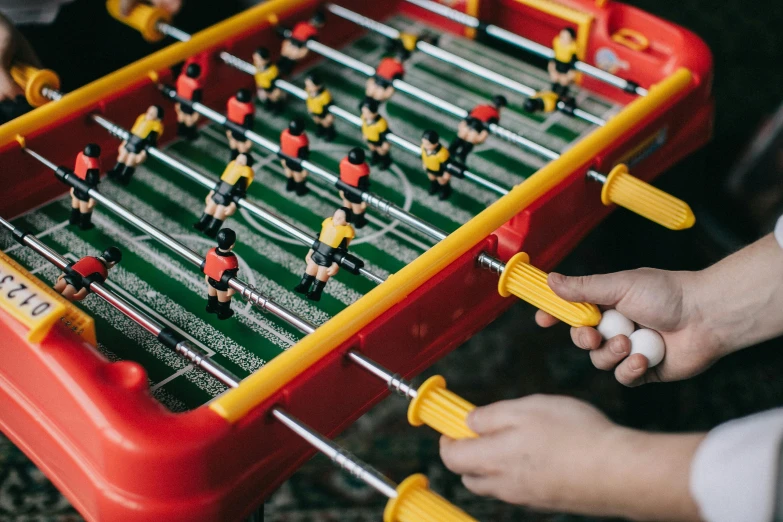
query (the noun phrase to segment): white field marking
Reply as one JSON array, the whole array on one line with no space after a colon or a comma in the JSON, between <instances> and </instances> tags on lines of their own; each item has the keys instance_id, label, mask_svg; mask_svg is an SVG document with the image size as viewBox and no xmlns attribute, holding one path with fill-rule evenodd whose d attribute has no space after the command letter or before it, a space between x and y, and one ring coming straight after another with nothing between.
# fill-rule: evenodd
<instances>
[{"instance_id":1,"label":"white field marking","mask_svg":"<svg viewBox=\"0 0 783 522\"><path fill-rule=\"evenodd\" d=\"M150 390L153 393L158 389L179 377L189 372L194 369L194 365L190 364L172 374L151 387Z\"/></svg>"},{"instance_id":2,"label":"white field marking","mask_svg":"<svg viewBox=\"0 0 783 522\"><path fill-rule=\"evenodd\" d=\"M187 311L180 305L164 294L156 291L143 279L123 268L121 264L114 267L111 272L112 280L140 300L182 328L187 328L191 335L203 342L209 342L217 352L249 372L254 371L266 362L193 314ZM95 255L95 248L67 229L52 237L57 243L68 248L78 256ZM158 344L154 354L171 367L178 368L184 364L183 360L177 355ZM30 218L31 223L47 223L52 221L42 213ZM187 273L182 266L178 275Z\"/></svg>"},{"instance_id":3,"label":"white field marking","mask_svg":"<svg viewBox=\"0 0 783 522\"><path fill-rule=\"evenodd\" d=\"M174 396L164 388L157 388L152 394L153 397L170 411L174 413L179 413L187 411L190 409L185 403Z\"/></svg>"},{"instance_id":4,"label":"white field marking","mask_svg":"<svg viewBox=\"0 0 783 522\"><path fill-rule=\"evenodd\" d=\"M298 277L304 271L304 253L301 259L260 236L237 220L232 220L231 227L242 240L242 245L252 248L270 261L287 269ZM256 271L256 275L264 293L273 300L315 324L321 324L330 318L328 314L313 306L307 300ZM160 195L165 196L171 203L191 213L194 218L200 215L203 207L203 200L192 196L164 178L145 169L140 169L134 176L134 181L145 185ZM134 213L138 215L155 226L168 232L186 235L191 232L168 218L156 209L137 197L115 187L111 187L102 191L124 206L134 208ZM332 280L326 288L326 293L348 305L357 300L361 295L356 291L347 287L339 280Z\"/></svg>"},{"instance_id":5,"label":"white field marking","mask_svg":"<svg viewBox=\"0 0 783 522\"><path fill-rule=\"evenodd\" d=\"M35 275L42 271L48 266L50 266L51 265L47 262L43 264L42 264L35 268L31 270L29 270L30 275Z\"/></svg>"},{"instance_id":6,"label":"white field marking","mask_svg":"<svg viewBox=\"0 0 783 522\"><path fill-rule=\"evenodd\" d=\"M41 238L45 237L69 225L69 221L63 221L51 227L46 230L36 234L35 233L36 237ZM8 254L22 247L22 244L17 243L6 250L5 249L5 253Z\"/></svg>"}]
</instances>

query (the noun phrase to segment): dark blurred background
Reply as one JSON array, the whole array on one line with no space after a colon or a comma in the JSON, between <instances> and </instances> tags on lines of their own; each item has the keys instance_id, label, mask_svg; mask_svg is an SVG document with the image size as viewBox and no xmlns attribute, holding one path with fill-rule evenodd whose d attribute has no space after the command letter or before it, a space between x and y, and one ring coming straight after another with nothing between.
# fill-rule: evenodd
<instances>
[{"instance_id":1,"label":"dark blurred background","mask_svg":"<svg viewBox=\"0 0 783 522\"><path fill-rule=\"evenodd\" d=\"M691 203L697 215L697 225L689 231L670 232L622 210L615 212L564 261L558 270L570 274L602 273L645 266L667 269L701 269L771 230L773 218L783 213L783 147L780 136L761 160L757 154L783 113L772 119L783 101L783 1L775 0L741 1L687 0L683 1L631 0L633 5L691 29L705 40L715 56L716 127L713 142L660 177L656 184ZM623 388L610 374L593 369L586 354L570 345L567 328L559 327L544 331L534 326L532 308L519 303L483 332L437 364L418 381L436 372L447 376L451 388L478 405L539 392L573 395L595 404L620 424L652 430L673 431L707 430L724 421L783 404L783 341L779 339L728 357L702 375L686 382L650 385L634 389ZM574 521L587 519L566 515L537 513L468 494L457 478L444 469L438 457L437 438L431 430L412 430L405 421L405 402L393 397L372 410L341 437L339 442L398 481L417 471L430 476L434 489L483 521ZM380 520L385 499L335 469L325 458L315 457L266 503L266 521L359 522ZM57 521L82 520L27 458L4 438L0 438L0 521ZM178 25L192 31L223 18L235 8L232 2L187 1ZM96 51L79 28L87 4L93 9L98 1L80 0L62 12L74 24L58 33L64 44L85 45L85 57ZM104 62L87 60L72 76L64 74L65 89L113 69L114 56ZM129 30L122 51L106 45L100 53L121 53L127 62L150 50ZM119 24L94 21L94 31L127 31ZM56 59L49 51L38 50L46 63ZM36 42L36 28L25 31ZM766 122L766 134L758 134Z\"/></svg>"}]
</instances>

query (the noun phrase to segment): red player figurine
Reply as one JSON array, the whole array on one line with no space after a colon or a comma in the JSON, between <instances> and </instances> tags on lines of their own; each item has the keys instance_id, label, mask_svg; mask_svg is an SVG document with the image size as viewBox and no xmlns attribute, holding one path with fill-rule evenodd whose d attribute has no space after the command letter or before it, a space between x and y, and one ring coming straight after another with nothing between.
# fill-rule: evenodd
<instances>
[{"instance_id":1,"label":"red player figurine","mask_svg":"<svg viewBox=\"0 0 783 522\"><path fill-rule=\"evenodd\" d=\"M234 231L224 227L216 235L217 247L211 249L207 252L202 270L203 270L207 284L208 300L206 311L217 315L218 320L226 320L234 315L231 305L231 301L234 291L229 285L229 280L237 276L239 267L238 258L232 251L236 241L236 235Z\"/></svg>"},{"instance_id":2,"label":"red player figurine","mask_svg":"<svg viewBox=\"0 0 783 522\"><path fill-rule=\"evenodd\" d=\"M282 75L289 75L298 61L303 59L307 56L308 52L306 45L308 41L314 38L318 33L319 29L323 27L325 19L323 12L318 11L307 21L297 23L284 40L281 47L281 56L278 62L278 66Z\"/></svg>"},{"instance_id":3,"label":"red player figurine","mask_svg":"<svg viewBox=\"0 0 783 522\"><path fill-rule=\"evenodd\" d=\"M100 179L100 170L101 166L100 159L101 150L99 146L95 144L88 144L77 156L73 170L76 176L87 183L91 187L96 187ZM70 192L71 196L71 211L69 223L73 225L77 225L83 230L89 230L95 226L91 223L92 210L96 203L94 199L90 197L88 193L73 187Z\"/></svg>"},{"instance_id":4,"label":"red player figurine","mask_svg":"<svg viewBox=\"0 0 783 522\"><path fill-rule=\"evenodd\" d=\"M559 33L553 40L554 59L548 63L548 70L552 83L552 91L562 98L568 97L568 89L575 77L576 72L574 68L577 61L578 46L576 42L576 32L571 28L567 27L562 29Z\"/></svg>"},{"instance_id":5,"label":"red player figurine","mask_svg":"<svg viewBox=\"0 0 783 522\"><path fill-rule=\"evenodd\" d=\"M468 154L473 150L474 146L483 144L486 140L489 134L488 129L491 124L498 124L500 119L500 110L507 105L507 99L501 95L497 95L492 98L491 104L484 104L478 105L469 113L468 117L459 123L457 137L450 145L448 149L450 154L463 164L466 162Z\"/></svg>"},{"instance_id":6,"label":"red player figurine","mask_svg":"<svg viewBox=\"0 0 783 522\"><path fill-rule=\"evenodd\" d=\"M376 69L375 75L368 79L366 85L366 95L381 102L388 100L394 93L393 80L402 79L404 75L404 69L403 62L407 57L407 52L403 49L398 49L394 56L383 58Z\"/></svg>"},{"instance_id":7,"label":"red player figurine","mask_svg":"<svg viewBox=\"0 0 783 522\"><path fill-rule=\"evenodd\" d=\"M237 208L236 200L245 197L247 189L254 179L254 171L247 163L247 156L240 153L234 160L230 161L213 190L211 190L205 199L206 206L198 222L194 224L194 228L203 232L210 237L215 237L226 218L234 214Z\"/></svg>"},{"instance_id":8,"label":"red player figurine","mask_svg":"<svg viewBox=\"0 0 783 522\"><path fill-rule=\"evenodd\" d=\"M283 106L281 99L282 93L275 83L279 76L279 70L277 65L271 61L269 50L264 47L259 47L253 54L252 58L256 71L254 75L259 100L263 101L265 109L279 115L282 112Z\"/></svg>"},{"instance_id":9,"label":"red player figurine","mask_svg":"<svg viewBox=\"0 0 783 522\"><path fill-rule=\"evenodd\" d=\"M119 147L118 161L113 169L107 174L125 186L129 183L136 167L144 162L147 156L146 146L156 146L158 137L163 133L162 119L165 115L161 106L151 105L146 112L137 118L131 130L129 139L121 143Z\"/></svg>"},{"instance_id":10,"label":"red player figurine","mask_svg":"<svg viewBox=\"0 0 783 522\"><path fill-rule=\"evenodd\" d=\"M379 102L372 98L365 98L360 105L362 125L361 129L363 137L372 153L370 163L373 165L379 164L380 170L386 170L391 165L392 161L390 153L390 144L386 138L390 131L386 119L379 113Z\"/></svg>"},{"instance_id":11,"label":"red player figurine","mask_svg":"<svg viewBox=\"0 0 783 522\"><path fill-rule=\"evenodd\" d=\"M294 192L300 197L310 192L306 185L307 172L298 160L307 160L309 156L309 140L305 132L305 127L304 122L298 118L293 120L289 123L288 128L283 130L280 136L280 153L282 157L282 165L287 179L286 190L290 192Z\"/></svg>"},{"instance_id":12,"label":"red player figurine","mask_svg":"<svg viewBox=\"0 0 783 522\"><path fill-rule=\"evenodd\" d=\"M229 121L247 130L252 129L254 122L254 115L255 109L250 91L246 89L240 89L235 96L232 96L227 103L227 112L226 116ZM250 140L241 132L237 130L227 129L226 133L231 151L231 160L235 159L240 153L248 156L248 164L252 165L252 158L248 155L252 145Z\"/></svg>"},{"instance_id":13,"label":"red player figurine","mask_svg":"<svg viewBox=\"0 0 783 522\"><path fill-rule=\"evenodd\" d=\"M438 132L431 130L426 130L422 136L421 156L423 166L431 183L429 193L432 195L439 193L439 200L445 200L450 196L452 191L450 184L451 175L447 168L450 156L448 150L440 144Z\"/></svg>"},{"instance_id":14,"label":"red player figurine","mask_svg":"<svg viewBox=\"0 0 783 522\"><path fill-rule=\"evenodd\" d=\"M361 148L355 147L349 151L348 155L342 159L339 165L340 177L340 181L363 192L368 191L370 186L370 168L365 162L365 153ZM351 210L353 215L353 222L356 228L363 228L367 223L365 213L367 205L359 194L355 194L351 191L346 191L340 190L340 195L343 200L343 205Z\"/></svg>"},{"instance_id":15,"label":"red player figurine","mask_svg":"<svg viewBox=\"0 0 783 522\"><path fill-rule=\"evenodd\" d=\"M70 301L82 301L89 292L88 287L94 282L104 282L108 275L108 270L121 261L123 253L116 247L112 246L105 250L100 257L85 256L78 261L70 264L65 268L64 273L59 276L53 288L64 297Z\"/></svg>"},{"instance_id":16,"label":"red player figurine","mask_svg":"<svg viewBox=\"0 0 783 522\"><path fill-rule=\"evenodd\" d=\"M345 251L355 235L354 230L350 223L351 219L351 211L345 207L335 210L333 217L326 218L323 222L319 238L313 245L306 257L306 269L299 284L294 289L297 293L305 294L309 300L319 301L323 290L329 279L338 273L339 265L334 259L334 254L339 250Z\"/></svg>"},{"instance_id":17,"label":"red player figurine","mask_svg":"<svg viewBox=\"0 0 783 522\"><path fill-rule=\"evenodd\" d=\"M201 102L203 93L203 87L201 79L201 67L195 63L190 63L179 75L176 82L176 92L179 97L194 102ZM177 135L192 141L198 137L198 133L196 125L200 115L189 106L176 103L175 108L178 124Z\"/></svg>"},{"instance_id":18,"label":"red player figurine","mask_svg":"<svg viewBox=\"0 0 783 522\"><path fill-rule=\"evenodd\" d=\"M308 112L316 125L316 136L322 137L327 141L332 141L336 136L336 132L334 128L334 116L329 112L329 108L332 104L332 99L330 91L324 87L323 83L315 73L309 73L305 80L305 90L307 94L306 104Z\"/></svg>"}]
</instances>

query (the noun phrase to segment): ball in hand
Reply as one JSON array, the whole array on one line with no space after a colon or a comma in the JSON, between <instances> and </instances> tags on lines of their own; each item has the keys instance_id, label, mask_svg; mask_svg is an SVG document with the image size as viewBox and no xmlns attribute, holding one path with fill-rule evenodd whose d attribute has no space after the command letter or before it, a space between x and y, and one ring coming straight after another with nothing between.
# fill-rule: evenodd
<instances>
[{"instance_id":1,"label":"ball in hand","mask_svg":"<svg viewBox=\"0 0 783 522\"><path fill-rule=\"evenodd\" d=\"M630 334L629 338L631 343L631 355L640 353L648 359L648 368L652 368L661 362L665 353L665 344L663 338L656 331L648 329L639 329Z\"/></svg>"},{"instance_id":2,"label":"ball in hand","mask_svg":"<svg viewBox=\"0 0 783 522\"><path fill-rule=\"evenodd\" d=\"M634 331L635 327L633 322L616 310L611 309L603 312L601 320L596 328L604 340L608 340L618 335L630 336Z\"/></svg>"}]
</instances>

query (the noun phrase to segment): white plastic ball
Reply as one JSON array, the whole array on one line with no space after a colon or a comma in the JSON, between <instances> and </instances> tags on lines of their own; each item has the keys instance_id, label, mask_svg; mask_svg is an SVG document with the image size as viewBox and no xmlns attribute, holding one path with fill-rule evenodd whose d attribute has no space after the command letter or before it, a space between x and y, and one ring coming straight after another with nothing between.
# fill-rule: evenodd
<instances>
[{"instance_id":1,"label":"white plastic ball","mask_svg":"<svg viewBox=\"0 0 783 522\"><path fill-rule=\"evenodd\" d=\"M647 329L639 329L632 333L629 337L631 344L631 355L640 353L648 359L648 367L651 368L659 364L662 360L665 354L665 342L659 333L653 330Z\"/></svg>"},{"instance_id":2,"label":"white plastic ball","mask_svg":"<svg viewBox=\"0 0 783 522\"><path fill-rule=\"evenodd\" d=\"M604 340L607 340L618 335L630 336L634 332L635 328L634 323L616 310L611 309L603 312L601 320L596 328Z\"/></svg>"}]
</instances>

